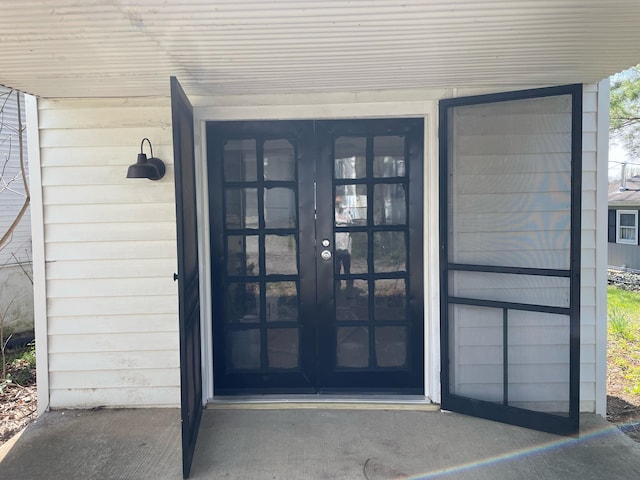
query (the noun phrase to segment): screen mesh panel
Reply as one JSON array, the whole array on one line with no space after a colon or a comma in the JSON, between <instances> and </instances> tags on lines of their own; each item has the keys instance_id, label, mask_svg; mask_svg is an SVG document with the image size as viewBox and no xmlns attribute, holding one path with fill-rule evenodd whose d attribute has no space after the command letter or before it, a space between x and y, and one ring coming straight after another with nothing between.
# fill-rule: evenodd
<instances>
[{"instance_id":1,"label":"screen mesh panel","mask_svg":"<svg viewBox=\"0 0 640 480\"><path fill-rule=\"evenodd\" d=\"M447 261L445 273L448 357L448 393L456 396L563 417L570 415L572 351L571 313L576 301L572 272L575 224L572 214L575 199L573 187L574 137L573 94L452 106L447 113L446 170L446 227Z\"/></svg>"}]
</instances>

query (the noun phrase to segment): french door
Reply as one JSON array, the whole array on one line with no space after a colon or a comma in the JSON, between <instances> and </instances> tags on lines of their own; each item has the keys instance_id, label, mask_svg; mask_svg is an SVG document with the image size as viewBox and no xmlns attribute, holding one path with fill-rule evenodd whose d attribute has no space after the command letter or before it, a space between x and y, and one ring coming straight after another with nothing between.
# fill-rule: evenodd
<instances>
[{"instance_id":1,"label":"french door","mask_svg":"<svg viewBox=\"0 0 640 480\"><path fill-rule=\"evenodd\" d=\"M208 122L207 130L214 320L214 386L216 394L354 392L423 393L423 279L422 194L423 122L419 119L330 121Z\"/></svg>"}]
</instances>

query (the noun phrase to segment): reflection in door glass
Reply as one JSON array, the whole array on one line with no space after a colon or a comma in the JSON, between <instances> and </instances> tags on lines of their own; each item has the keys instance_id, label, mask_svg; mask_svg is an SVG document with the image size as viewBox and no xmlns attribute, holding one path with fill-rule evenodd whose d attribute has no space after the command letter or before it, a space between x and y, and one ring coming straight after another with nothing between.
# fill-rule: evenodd
<instances>
[{"instance_id":1,"label":"reflection in door glass","mask_svg":"<svg viewBox=\"0 0 640 480\"><path fill-rule=\"evenodd\" d=\"M267 322L278 321L297 321L298 315L298 294L295 282L270 282L266 284L266 316Z\"/></svg>"},{"instance_id":2,"label":"reflection in door glass","mask_svg":"<svg viewBox=\"0 0 640 480\"><path fill-rule=\"evenodd\" d=\"M259 264L258 241L258 236L254 235L250 236L234 235L227 236L227 275L259 275Z\"/></svg>"},{"instance_id":3,"label":"reflection in door glass","mask_svg":"<svg viewBox=\"0 0 640 480\"><path fill-rule=\"evenodd\" d=\"M406 327L385 327L375 327L375 345L377 366L382 367L402 367L406 365L407 361L407 331Z\"/></svg>"},{"instance_id":4,"label":"reflection in door glass","mask_svg":"<svg viewBox=\"0 0 640 480\"><path fill-rule=\"evenodd\" d=\"M299 337L299 332L297 328L269 328L267 335L267 344L269 367L283 369L289 369L298 367Z\"/></svg>"},{"instance_id":5,"label":"reflection in door glass","mask_svg":"<svg viewBox=\"0 0 640 480\"><path fill-rule=\"evenodd\" d=\"M405 321L407 316L406 307L406 285L404 279L381 279L375 281L375 308L374 317L376 321Z\"/></svg>"},{"instance_id":6,"label":"reflection in door glass","mask_svg":"<svg viewBox=\"0 0 640 480\"><path fill-rule=\"evenodd\" d=\"M263 164L264 166L264 180L271 181L291 181L295 180L295 158L293 145L287 140L269 140L264 142Z\"/></svg>"},{"instance_id":7,"label":"reflection in door glass","mask_svg":"<svg viewBox=\"0 0 640 480\"><path fill-rule=\"evenodd\" d=\"M228 370L239 370L256 369L260 368L260 354L261 350L260 341L260 329L244 329L243 330L229 331L228 336L227 345L229 345L229 355Z\"/></svg>"},{"instance_id":8,"label":"reflection in door glass","mask_svg":"<svg viewBox=\"0 0 640 480\"><path fill-rule=\"evenodd\" d=\"M405 233L397 231L374 232L374 264L375 272L399 272L406 271L406 250Z\"/></svg>"},{"instance_id":9,"label":"reflection in door glass","mask_svg":"<svg viewBox=\"0 0 640 480\"><path fill-rule=\"evenodd\" d=\"M369 331L367 327L361 326L356 327L338 327L336 330L336 338L337 350L336 367L342 367L361 368L369 366Z\"/></svg>"},{"instance_id":10,"label":"reflection in door glass","mask_svg":"<svg viewBox=\"0 0 640 480\"><path fill-rule=\"evenodd\" d=\"M229 182L240 181L255 181L257 177L256 168L256 147L255 140L228 140L224 146L224 173L225 181Z\"/></svg>"},{"instance_id":11,"label":"reflection in door glass","mask_svg":"<svg viewBox=\"0 0 640 480\"><path fill-rule=\"evenodd\" d=\"M402 136L378 136L374 138L374 158L373 169L374 177L402 177L406 175L404 152L405 138Z\"/></svg>"},{"instance_id":12,"label":"reflection in door glass","mask_svg":"<svg viewBox=\"0 0 640 480\"><path fill-rule=\"evenodd\" d=\"M335 226L364 225L367 220L367 186L358 184L356 185L348 184L350 185L338 185L335 187L336 191L335 200Z\"/></svg>"},{"instance_id":13,"label":"reflection in door glass","mask_svg":"<svg viewBox=\"0 0 640 480\"><path fill-rule=\"evenodd\" d=\"M335 295L336 311L336 320L341 321L350 321L354 320L369 321L369 310L368 306L369 300L367 280L362 280L356 279L354 280L336 280L336 291Z\"/></svg>"},{"instance_id":14,"label":"reflection in door glass","mask_svg":"<svg viewBox=\"0 0 640 480\"><path fill-rule=\"evenodd\" d=\"M258 228L258 212L257 189L253 188L247 188L245 189L227 189L226 194L226 206L225 210L226 224L227 228L231 229L252 228Z\"/></svg>"},{"instance_id":15,"label":"reflection in door glass","mask_svg":"<svg viewBox=\"0 0 640 480\"><path fill-rule=\"evenodd\" d=\"M336 251L335 256L335 274L353 274L368 273L367 253L368 251L367 238L367 233L363 232L348 232L336 230L334 243Z\"/></svg>"},{"instance_id":16,"label":"reflection in door glass","mask_svg":"<svg viewBox=\"0 0 640 480\"><path fill-rule=\"evenodd\" d=\"M295 235L265 235L265 251L266 275L277 274L292 274L294 275L298 273L297 262L297 247Z\"/></svg>"},{"instance_id":17,"label":"reflection in door glass","mask_svg":"<svg viewBox=\"0 0 640 480\"><path fill-rule=\"evenodd\" d=\"M374 187L374 223L377 225L397 225L406 224L406 209L405 184L376 184Z\"/></svg>"},{"instance_id":18,"label":"reflection in door glass","mask_svg":"<svg viewBox=\"0 0 640 480\"><path fill-rule=\"evenodd\" d=\"M264 219L266 228L295 228L296 224L296 215L295 194L293 189L287 188L266 188L264 191Z\"/></svg>"},{"instance_id":19,"label":"reflection in door glass","mask_svg":"<svg viewBox=\"0 0 640 480\"><path fill-rule=\"evenodd\" d=\"M240 283L230 283L227 287L227 307L226 312L227 322L232 323L258 323L260 317L259 284L251 282L242 282Z\"/></svg>"},{"instance_id":20,"label":"reflection in door glass","mask_svg":"<svg viewBox=\"0 0 640 480\"><path fill-rule=\"evenodd\" d=\"M335 140L334 149L334 177L337 179L349 179L364 178L366 175L366 138L362 137L340 137Z\"/></svg>"}]
</instances>

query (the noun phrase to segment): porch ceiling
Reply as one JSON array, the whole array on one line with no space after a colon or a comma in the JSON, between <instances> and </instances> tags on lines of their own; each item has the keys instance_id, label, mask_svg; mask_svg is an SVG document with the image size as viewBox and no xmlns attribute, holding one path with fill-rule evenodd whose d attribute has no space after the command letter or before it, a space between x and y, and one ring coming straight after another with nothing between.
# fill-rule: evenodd
<instances>
[{"instance_id":1,"label":"porch ceiling","mask_svg":"<svg viewBox=\"0 0 640 480\"><path fill-rule=\"evenodd\" d=\"M17 2L2 2L0 22L0 84L45 97L99 97L168 95L168 76L176 74L189 95L265 94L506 85L547 85L596 81L640 62L640 2L636 0L374 0L154 0L25 0Z\"/></svg>"}]
</instances>

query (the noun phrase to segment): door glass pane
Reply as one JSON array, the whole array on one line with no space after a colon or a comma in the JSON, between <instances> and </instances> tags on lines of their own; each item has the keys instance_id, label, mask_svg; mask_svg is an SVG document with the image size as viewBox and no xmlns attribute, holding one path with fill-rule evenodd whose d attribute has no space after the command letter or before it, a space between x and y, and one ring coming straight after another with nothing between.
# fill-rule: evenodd
<instances>
[{"instance_id":1,"label":"door glass pane","mask_svg":"<svg viewBox=\"0 0 640 480\"><path fill-rule=\"evenodd\" d=\"M258 236L254 235L250 236L231 235L227 237L227 275L259 275L259 269Z\"/></svg>"},{"instance_id":2,"label":"door glass pane","mask_svg":"<svg viewBox=\"0 0 640 480\"><path fill-rule=\"evenodd\" d=\"M387 231L383 232L374 232L374 266L376 272L397 272L406 271L406 251L405 232L400 232Z\"/></svg>"},{"instance_id":3,"label":"door glass pane","mask_svg":"<svg viewBox=\"0 0 640 480\"><path fill-rule=\"evenodd\" d=\"M377 366L382 367L402 367L407 365L407 327L377 327L375 330L375 342Z\"/></svg>"},{"instance_id":4,"label":"door glass pane","mask_svg":"<svg viewBox=\"0 0 640 480\"><path fill-rule=\"evenodd\" d=\"M245 140L230 140L225 143L224 150L224 177L226 182L245 181L254 181L257 179L256 156L256 145L255 140L251 139Z\"/></svg>"},{"instance_id":5,"label":"door glass pane","mask_svg":"<svg viewBox=\"0 0 640 480\"><path fill-rule=\"evenodd\" d=\"M375 296L374 300L375 310L374 316L376 321L405 321L407 316L406 305L406 283L404 279L382 279L375 281Z\"/></svg>"},{"instance_id":6,"label":"door glass pane","mask_svg":"<svg viewBox=\"0 0 640 480\"><path fill-rule=\"evenodd\" d=\"M401 177L406 175L404 151L405 140L405 136L378 136L374 138L374 155L373 172L375 177Z\"/></svg>"},{"instance_id":7,"label":"door glass pane","mask_svg":"<svg viewBox=\"0 0 640 480\"><path fill-rule=\"evenodd\" d=\"M225 214L227 228L231 229L254 228L258 228L258 212L257 189L253 188L248 188L244 189L227 189L226 194L226 216Z\"/></svg>"},{"instance_id":8,"label":"door glass pane","mask_svg":"<svg viewBox=\"0 0 640 480\"><path fill-rule=\"evenodd\" d=\"M335 235L336 261L335 274L359 274L368 272L368 263L367 254L368 250L367 233L363 232L346 232L336 231Z\"/></svg>"},{"instance_id":9,"label":"door glass pane","mask_svg":"<svg viewBox=\"0 0 640 480\"><path fill-rule=\"evenodd\" d=\"M361 225L366 224L367 218L367 189L366 185L336 185L335 210L335 220L336 226Z\"/></svg>"},{"instance_id":10,"label":"door glass pane","mask_svg":"<svg viewBox=\"0 0 640 480\"><path fill-rule=\"evenodd\" d=\"M359 327L339 327L336 329L337 335L336 340L337 350L336 367L344 367L359 368L368 367L369 363L369 331L367 327Z\"/></svg>"},{"instance_id":11,"label":"door glass pane","mask_svg":"<svg viewBox=\"0 0 640 480\"><path fill-rule=\"evenodd\" d=\"M260 329L249 329L247 330L236 330L228 332L227 340L227 344L229 348L228 370L241 370L256 369L260 368L260 357L261 353L260 336Z\"/></svg>"},{"instance_id":12,"label":"door glass pane","mask_svg":"<svg viewBox=\"0 0 640 480\"><path fill-rule=\"evenodd\" d=\"M369 299L368 290L368 281L355 279L354 280L347 280L337 281L335 298L336 306L336 320L341 321L352 321L354 320L369 321L369 312L368 303Z\"/></svg>"},{"instance_id":13,"label":"door glass pane","mask_svg":"<svg viewBox=\"0 0 640 480\"><path fill-rule=\"evenodd\" d=\"M265 251L266 275L277 274L298 274L297 261L297 247L295 235L265 235Z\"/></svg>"},{"instance_id":14,"label":"door glass pane","mask_svg":"<svg viewBox=\"0 0 640 480\"><path fill-rule=\"evenodd\" d=\"M299 349L299 330L296 328L269 328L267 334L267 344L269 368L289 369L298 367Z\"/></svg>"},{"instance_id":15,"label":"door glass pane","mask_svg":"<svg viewBox=\"0 0 640 480\"><path fill-rule=\"evenodd\" d=\"M334 149L334 175L336 179L349 179L364 178L366 175L366 138L362 137L340 137L335 140Z\"/></svg>"},{"instance_id":16,"label":"door glass pane","mask_svg":"<svg viewBox=\"0 0 640 480\"><path fill-rule=\"evenodd\" d=\"M294 190L287 188L271 188L264 190L264 216L266 228L295 228L296 224L296 212L295 195Z\"/></svg>"},{"instance_id":17,"label":"door glass pane","mask_svg":"<svg viewBox=\"0 0 640 480\"><path fill-rule=\"evenodd\" d=\"M377 225L393 225L406 224L406 209L405 184L378 184L374 186L374 223Z\"/></svg>"},{"instance_id":18,"label":"door glass pane","mask_svg":"<svg viewBox=\"0 0 640 480\"><path fill-rule=\"evenodd\" d=\"M278 140L269 140L264 142L263 165L264 163L264 180L271 181L291 181L295 180L296 173L295 168L295 157L293 145L287 140L282 139Z\"/></svg>"},{"instance_id":19,"label":"door glass pane","mask_svg":"<svg viewBox=\"0 0 640 480\"><path fill-rule=\"evenodd\" d=\"M297 321L298 317L298 298L296 282L268 282L266 285L266 318L267 322L276 321Z\"/></svg>"},{"instance_id":20,"label":"door glass pane","mask_svg":"<svg viewBox=\"0 0 640 480\"><path fill-rule=\"evenodd\" d=\"M227 287L227 305L226 312L227 322L232 323L255 323L260 321L259 283L240 282L238 283L229 283Z\"/></svg>"}]
</instances>

